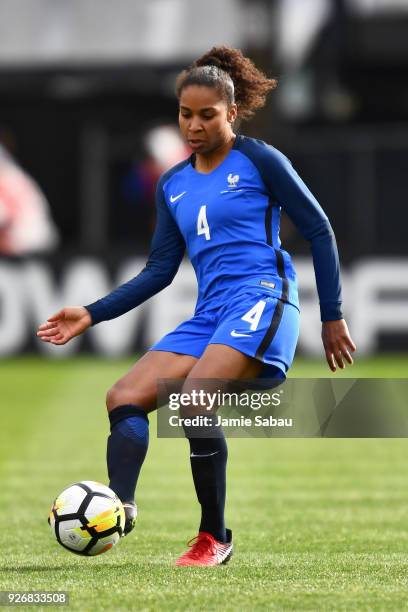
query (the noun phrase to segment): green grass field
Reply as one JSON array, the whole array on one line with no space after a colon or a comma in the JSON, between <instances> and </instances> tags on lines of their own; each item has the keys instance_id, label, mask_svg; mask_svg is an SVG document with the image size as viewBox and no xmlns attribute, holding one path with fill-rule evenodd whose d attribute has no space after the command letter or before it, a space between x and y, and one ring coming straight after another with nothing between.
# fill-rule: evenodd
<instances>
[{"instance_id":1,"label":"green grass field","mask_svg":"<svg viewBox=\"0 0 408 612\"><path fill-rule=\"evenodd\" d=\"M198 511L189 468L187 444L184 440L156 439L154 418L152 422L151 445L138 487L139 517L136 531L108 553L96 558L80 558L61 548L53 538L45 519L54 496L71 483L83 479L105 480L105 442L109 427L104 409L105 390L128 369L130 360L107 361L91 358L57 361L24 358L0 362L1 411L0 452L1 504L0 590L64 590L70 592L70 610L405 610L408 596L408 500L407 471L408 439L230 439L228 522L234 533L236 553L229 565L215 568L175 568L171 564L197 530ZM339 376L407 377L408 357L385 357L360 362ZM296 361L291 374L299 377L331 375L322 362Z\"/></svg>"}]
</instances>

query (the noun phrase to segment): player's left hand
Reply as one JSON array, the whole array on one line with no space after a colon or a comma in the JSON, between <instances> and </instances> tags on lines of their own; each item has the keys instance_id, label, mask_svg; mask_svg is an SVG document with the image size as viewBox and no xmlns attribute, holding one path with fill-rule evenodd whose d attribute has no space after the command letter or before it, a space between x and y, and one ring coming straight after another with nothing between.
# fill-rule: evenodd
<instances>
[{"instance_id":1,"label":"player's left hand","mask_svg":"<svg viewBox=\"0 0 408 612\"><path fill-rule=\"evenodd\" d=\"M327 362L331 370L334 372L336 371L336 362L340 369L344 369L345 365L343 358L351 365L353 364L353 359L350 353L356 351L356 346L351 338L345 319L339 319L341 320L327 321L322 323L322 339L326 355Z\"/></svg>"}]
</instances>

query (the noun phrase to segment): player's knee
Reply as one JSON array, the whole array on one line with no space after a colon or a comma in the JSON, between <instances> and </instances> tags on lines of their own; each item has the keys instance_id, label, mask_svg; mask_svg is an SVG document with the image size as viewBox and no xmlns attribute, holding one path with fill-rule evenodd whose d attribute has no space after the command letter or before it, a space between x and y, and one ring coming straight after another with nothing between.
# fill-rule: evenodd
<instances>
[{"instance_id":1,"label":"player's knee","mask_svg":"<svg viewBox=\"0 0 408 612\"><path fill-rule=\"evenodd\" d=\"M131 405L135 405L149 411L154 408L154 403L155 395L134 387L130 387L122 381L117 381L108 391L106 397L106 404L108 412L110 412L120 406L131 404Z\"/></svg>"},{"instance_id":2,"label":"player's knee","mask_svg":"<svg viewBox=\"0 0 408 612\"><path fill-rule=\"evenodd\" d=\"M116 394L114 387L113 387L109 389L106 395L106 405L108 412L112 411L114 398Z\"/></svg>"},{"instance_id":3,"label":"player's knee","mask_svg":"<svg viewBox=\"0 0 408 612\"><path fill-rule=\"evenodd\" d=\"M129 395L129 394L120 382L113 385L108 391L106 397L106 404L108 412L119 406L126 404L133 403Z\"/></svg>"}]
</instances>

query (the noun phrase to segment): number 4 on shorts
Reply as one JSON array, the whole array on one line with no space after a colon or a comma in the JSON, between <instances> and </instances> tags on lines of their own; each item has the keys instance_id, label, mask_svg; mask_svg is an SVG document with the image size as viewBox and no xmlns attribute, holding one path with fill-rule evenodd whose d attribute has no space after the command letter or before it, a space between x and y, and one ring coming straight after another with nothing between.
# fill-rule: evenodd
<instances>
[{"instance_id":1,"label":"number 4 on shorts","mask_svg":"<svg viewBox=\"0 0 408 612\"><path fill-rule=\"evenodd\" d=\"M267 303L263 300L261 300L240 318L250 324L250 330L254 332L257 328L264 309Z\"/></svg>"}]
</instances>

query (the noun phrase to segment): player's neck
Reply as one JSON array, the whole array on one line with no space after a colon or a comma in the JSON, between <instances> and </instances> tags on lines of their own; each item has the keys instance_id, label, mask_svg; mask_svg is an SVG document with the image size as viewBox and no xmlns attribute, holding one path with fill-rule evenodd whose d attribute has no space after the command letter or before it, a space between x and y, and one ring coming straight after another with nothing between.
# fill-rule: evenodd
<instances>
[{"instance_id":1,"label":"player's neck","mask_svg":"<svg viewBox=\"0 0 408 612\"><path fill-rule=\"evenodd\" d=\"M201 154L197 153L195 160L195 168L198 172L203 173L209 173L222 163L229 153L234 144L236 137L235 133L231 133L229 139L224 143L212 151L207 154Z\"/></svg>"}]
</instances>

